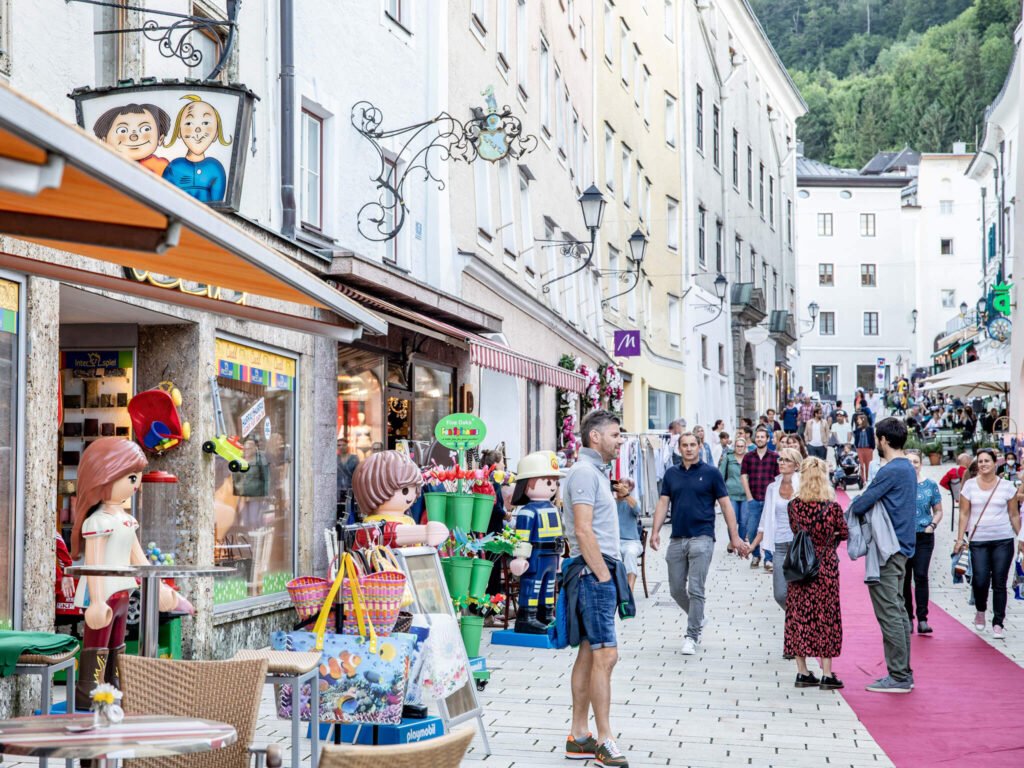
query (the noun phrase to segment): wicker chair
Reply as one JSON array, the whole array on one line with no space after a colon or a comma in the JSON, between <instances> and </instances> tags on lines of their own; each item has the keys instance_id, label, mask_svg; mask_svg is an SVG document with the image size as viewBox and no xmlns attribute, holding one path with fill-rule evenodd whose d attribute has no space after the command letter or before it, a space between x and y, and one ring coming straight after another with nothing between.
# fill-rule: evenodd
<instances>
[{"instance_id":1,"label":"wicker chair","mask_svg":"<svg viewBox=\"0 0 1024 768\"><path fill-rule=\"evenodd\" d=\"M262 748L252 747L267 669L267 660L185 661L120 656L118 668L125 714L182 716L226 722L237 730L237 742L229 747L208 753L162 758L152 758L129 762L139 768L249 768L251 755L255 755L257 767L262 766L264 754L268 768L280 768L282 751L278 745Z\"/></svg>"},{"instance_id":2,"label":"wicker chair","mask_svg":"<svg viewBox=\"0 0 1024 768\"><path fill-rule=\"evenodd\" d=\"M472 728L464 728L434 739L402 745L352 745L324 746L320 756L320 768L392 768L455 768L460 765L475 732Z\"/></svg>"}]
</instances>

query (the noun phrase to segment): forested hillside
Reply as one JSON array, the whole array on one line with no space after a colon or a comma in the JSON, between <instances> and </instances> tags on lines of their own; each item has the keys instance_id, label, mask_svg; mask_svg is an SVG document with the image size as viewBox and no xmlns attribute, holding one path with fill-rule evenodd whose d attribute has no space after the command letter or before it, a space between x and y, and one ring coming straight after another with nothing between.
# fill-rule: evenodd
<instances>
[{"instance_id":1,"label":"forested hillside","mask_svg":"<svg viewBox=\"0 0 1024 768\"><path fill-rule=\"evenodd\" d=\"M953 140L973 142L987 106L998 93L1014 55L1013 33L1020 17L1020 0L750 0L760 20L811 109L798 126L807 156L844 166L859 167L878 150L900 148L908 143L920 151L949 151Z\"/></svg>"}]
</instances>

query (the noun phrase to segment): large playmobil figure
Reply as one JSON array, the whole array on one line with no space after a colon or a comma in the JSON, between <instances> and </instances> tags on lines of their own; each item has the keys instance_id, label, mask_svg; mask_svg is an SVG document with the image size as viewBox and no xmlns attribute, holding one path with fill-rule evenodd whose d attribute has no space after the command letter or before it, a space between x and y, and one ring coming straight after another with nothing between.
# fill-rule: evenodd
<instances>
[{"instance_id":1,"label":"large playmobil figure","mask_svg":"<svg viewBox=\"0 0 1024 768\"><path fill-rule=\"evenodd\" d=\"M364 522L385 522L382 543L388 546L400 546L423 545L436 546L448 538L449 532L443 523L435 522L419 525L405 513L418 497L422 484L421 472L414 462L406 455L397 451L384 451L369 456L359 463L352 476L352 489ZM370 543L360 536L359 544Z\"/></svg>"},{"instance_id":2,"label":"large playmobil figure","mask_svg":"<svg viewBox=\"0 0 1024 768\"><path fill-rule=\"evenodd\" d=\"M77 559L84 552L86 566L124 566L149 564L137 535L138 521L123 507L139 488L143 469L149 464L139 445L124 438L106 437L95 441L84 451L78 469L76 509L72 537L72 556ZM89 710L91 689L99 682L116 683L117 656L123 653L129 595L138 585L134 577L90 576L79 580L74 604L85 609L85 632L76 693L76 707ZM194 612L191 604L168 586L161 586L159 604L161 611Z\"/></svg>"},{"instance_id":3,"label":"large playmobil figure","mask_svg":"<svg viewBox=\"0 0 1024 768\"><path fill-rule=\"evenodd\" d=\"M553 502L557 496L559 480L565 474L559 470L557 456L552 451L540 451L525 456L518 465L517 478L511 503L517 507L516 524L517 534L532 545L529 567L520 579L519 606L515 626L516 633L543 634L554 617L555 597L555 582L559 558L563 545L563 533L560 514Z\"/></svg>"}]
</instances>

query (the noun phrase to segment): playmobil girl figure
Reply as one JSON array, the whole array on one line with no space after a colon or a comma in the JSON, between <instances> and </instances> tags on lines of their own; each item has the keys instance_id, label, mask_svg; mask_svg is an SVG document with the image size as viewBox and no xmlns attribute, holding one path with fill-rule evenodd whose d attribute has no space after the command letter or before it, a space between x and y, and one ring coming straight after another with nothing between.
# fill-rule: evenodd
<instances>
[{"instance_id":1,"label":"playmobil girl figure","mask_svg":"<svg viewBox=\"0 0 1024 768\"><path fill-rule=\"evenodd\" d=\"M193 93L181 97L189 102L178 112L172 132L164 147L171 147L179 137L188 149L185 157L172 159L163 173L162 177L202 202L220 202L224 200L226 189L227 175L223 166L217 159L205 156L216 141L225 146L231 145L231 140L225 138L220 114L214 107Z\"/></svg>"},{"instance_id":2,"label":"playmobil girl figure","mask_svg":"<svg viewBox=\"0 0 1024 768\"><path fill-rule=\"evenodd\" d=\"M384 451L369 456L360 463L352 476L352 489L365 522L385 522L383 544L393 546L427 545L435 546L448 539L448 529L443 523L430 522L425 525L418 525L405 513L418 497L422 484L421 472L414 462L405 454L397 451Z\"/></svg>"},{"instance_id":3,"label":"playmobil girl figure","mask_svg":"<svg viewBox=\"0 0 1024 768\"><path fill-rule=\"evenodd\" d=\"M148 562L138 537L138 522L124 507L140 487L142 472L148 463L142 450L136 443L123 438L108 437L95 440L83 453L78 469L77 499L72 537L72 556L77 559L84 552L86 566L119 566L144 565ZM80 580L75 596L75 605L85 609L85 633L76 692L76 707L89 710L91 688L102 682L117 684L116 671L117 656L123 654L129 595L138 586L134 576L88 576ZM191 604L169 587L162 586L160 592L160 610L194 612Z\"/></svg>"}]
</instances>

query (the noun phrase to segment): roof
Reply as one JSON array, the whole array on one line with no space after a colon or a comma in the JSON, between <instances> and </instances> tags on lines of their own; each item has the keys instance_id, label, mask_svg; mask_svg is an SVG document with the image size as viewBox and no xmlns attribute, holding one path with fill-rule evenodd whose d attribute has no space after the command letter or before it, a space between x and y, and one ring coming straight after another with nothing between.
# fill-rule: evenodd
<instances>
[{"instance_id":1,"label":"roof","mask_svg":"<svg viewBox=\"0 0 1024 768\"><path fill-rule=\"evenodd\" d=\"M900 152L880 152L861 170L841 168L816 160L799 155L796 161L798 186L902 187L912 182L912 176L895 171L905 170L919 162L920 155L907 147Z\"/></svg>"},{"instance_id":2,"label":"roof","mask_svg":"<svg viewBox=\"0 0 1024 768\"><path fill-rule=\"evenodd\" d=\"M905 172L920 164L921 154L908 146L897 152L879 152L859 171L863 175L875 175L890 174L901 171Z\"/></svg>"},{"instance_id":3,"label":"roof","mask_svg":"<svg viewBox=\"0 0 1024 768\"><path fill-rule=\"evenodd\" d=\"M849 169L839 168L820 161L814 160L801 155L797 157L796 165L798 177L816 177L831 178L838 177L843 178L857 175L857 171L853 169Z\"/></svg>"}]
</instances>

